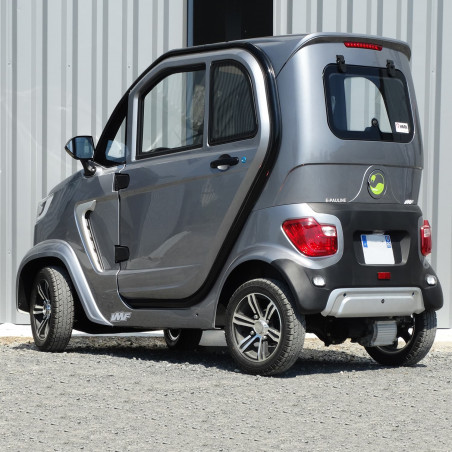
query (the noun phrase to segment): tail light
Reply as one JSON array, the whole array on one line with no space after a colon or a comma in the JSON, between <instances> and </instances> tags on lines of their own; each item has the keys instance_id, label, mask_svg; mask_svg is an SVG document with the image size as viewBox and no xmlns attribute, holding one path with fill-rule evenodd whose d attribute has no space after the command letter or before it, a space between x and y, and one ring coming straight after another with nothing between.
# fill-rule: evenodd
<instances>
[{"instance_id":1,"label":"tail light","mask_svg":"<svg viewBox=\"0 0 452 452\"><path fill-rule=\"evenodd\" d=\"M303 254L310 257L319 257L332 255L336 253L338 248L337 241L337 231L335 225L319 224L313 217L308 218L294 219L285 221L282 226L285 233L294 246Z\"/></svg>"},{"instance_id":2,"label":"tail light","mask_svg":"<svg viewBox=\"0 0 452 452\"><path fill-rule=\"evenodd\" d=\"M428 221L429 220L424 220L424 223L420 230L421 249L421 253L425 256L429 255L431 252L432 248L432 244L431 227Z\"/></svg>"},{"instance_id":3,"label":"tail light","mask_svg":"<svg viewBox=\"0 0 452 452\"><path fill-rule=\"evenodd\" d=\"M350 42L346 41L348 42L344 42L344 45L349 48L357 48L370 50L374 50L381 51L383 47L380 45L372 43L358 42Z\"/></svg>"}]
</instances>

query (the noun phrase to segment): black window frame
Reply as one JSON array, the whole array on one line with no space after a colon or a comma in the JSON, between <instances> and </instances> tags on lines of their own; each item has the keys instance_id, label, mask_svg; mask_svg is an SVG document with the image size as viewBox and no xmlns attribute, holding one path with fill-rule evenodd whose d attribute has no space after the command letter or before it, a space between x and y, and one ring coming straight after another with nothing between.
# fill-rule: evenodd
<instances>
[{"instance_id":1,"label":"black window frame","mask_svg":"<svg viewBox=\"0 0 452 452\"><path fill-rule=\"evenodd\" d=\"M338 138L345 140L377 141L388 142L407 143L411 142L414 136L414 124L412 108L406 78L400 70L395 70L395 75L390 75L388 69L371 66L351 65L346 65L346 72L341 72L337 64L330 64L325 67L323 76L326 110L329 128ZM337 128L333 114L331 103L332 89L329 77L333 74L337 74L344 75L344 78L351 75L365 78L372 82L378 89L384 101L386 110L391 128L391 133L387 132L381 132L378 128L370 127L363 131L351 131ZM409 126L409 133L395 132L395 120L390 116L394 113L391 108L388 108L387 99L379 86L375 85L371 77L394 79L400 80L403 86L407 118Z\"/></svg>"},{"instance_id":2,"label":"black window frame","mask_svg":"<svg viewBox=\"0 0 452 452\"><path fill-rule=\"evenodd\" d=\"M232 142L241 141L254 138L257 134L259 129L259 124L257 110L253 80L247 68L239 61L232 59L226 59L222 60L213 61L210 67L209 84L210 84L209 91L209 112L208 135L208 142L210 146L214 146ZM222 66L227 66L232 65L238 67L242 72L245 75L251 95L254 126L253 130L245 134L238 134L232 135L218 139L212 138L214 116L213 115L214 110L213 103L215 98L214 93L214 81L215 68Z\"/></svg>"},{"instance_id":3,"label":"black window frame","mask_svg":"<svg viewBox=\"0 0 452 452\"><path fill-rule=\"evenodd\" d=\"M162 80L174 74L192 72L203 70L205 74L205 93L207 86L207 68L205 63L200 63L198 64L194 64L163 69L151 82L139 95L139 100L136 135L136 147L135 156L136 160L141 160L154 157L182 152L195 149L199 149L203 147L204 137L204 133L200 144L185 146L158 151L145 153L142 152L143 138L144 105L145 98ZM206 113L204 107L204 124L206 119ZM204 97L204 105L205 103L205 95Z\"/></svg>"}]
</instances>

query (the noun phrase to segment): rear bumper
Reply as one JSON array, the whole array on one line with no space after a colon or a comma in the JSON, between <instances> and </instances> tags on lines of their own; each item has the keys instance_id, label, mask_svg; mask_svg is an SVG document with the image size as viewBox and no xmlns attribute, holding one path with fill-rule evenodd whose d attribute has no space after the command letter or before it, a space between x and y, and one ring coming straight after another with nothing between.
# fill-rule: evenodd
<instances>
[{"instance_id":1,"label":"rear bumper","mask_svg":"<svg viewBox=\"0 0 452 452\"><path fill-rule=\"evenodd\" d=\"M426 310L439 310L443 305L443 296L440 282L430 287L426 281L427 275L436 275L430 266L406 274L388 281L377 281L377 269L372 270L373 276L371 282L363 270L354 272L339 263L324 269L308 269L290 260L282 259L273 261L272 265L282 274L294 297L300 313L305 314L321 314L325 316L344 317L381 317L404 316L422 312ZM313 281L316 276L322 276L327 284L323 287L316 287Z\"/></svg>"},{"instance_id":2,"label":"rear bumper","mask_svg":"<svg viewBox=\"0 0 452 452\"><path fill-rule=\"evenodd\" d=\"M415 287L401 288L397 287L391 288L382 288L375 287L371 288L346 288L336 289L331 292L325 308L321 313L324 316L332 316L338 318L365 317L382 317L405 316L413 314L419 314L425 310L422 293L420 289Z\"/></svg>"},{"instance_id":3,"label":"rear bumper","mask_svg":"<svg viewBox=\"0 0 452 452\"><path fill-rule=\"evenodd\" d=\"M337 218L342 230L339 234L339 245L343 241L343 248L336 261L328 261L322 266L322 259L315 259L316 266L297 263L289 259L276 259L272 263L284 277L291 289L301 314L321 314L325 316L344 317L385 317L410 315L427 310L439 310L443 305L443 296L441 286L434 271L426 259L421 255L419 247L419 233L422 222L422 212L418 206L379 204L355 204L313 203L308 205L312 210L312 216L316 217L317 213L326 214ZM367 265L364 258L361 237L362 232L368 234L376 231L383 231L391 236L394 254L394 264L382 265ZM315 279L321 279L325 282L322 288L314 284ZM390 274L388 279L378 279L381 272Z\"/></svg>"}]
</instances>

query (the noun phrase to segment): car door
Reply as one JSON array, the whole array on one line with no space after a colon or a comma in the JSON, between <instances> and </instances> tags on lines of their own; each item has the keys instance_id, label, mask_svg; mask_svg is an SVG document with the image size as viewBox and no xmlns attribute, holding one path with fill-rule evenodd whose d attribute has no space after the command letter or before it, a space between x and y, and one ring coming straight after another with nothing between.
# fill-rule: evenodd
<instances>
[{"instance_id":1,"label":"car door","mask_svg":"<svg viewBox=\"0 0 452 452\"><path fill-rule=\"evenodd\" d=\"M251 54L240 49L226 54L213 52L198 56L185 55L179 58L170 58L153 69L131 92L129 102L129 113L134 119L129 130L129 155L123 172L129 179L128 187L120 190L120 244L126 251L118 277L118 290L131 307L172 306L196 302L204 286L213 280L235 239L245 203L260 171L268 148L270 133L270 124L263 73L260 66Z\"/></svg>"}]
</instances>

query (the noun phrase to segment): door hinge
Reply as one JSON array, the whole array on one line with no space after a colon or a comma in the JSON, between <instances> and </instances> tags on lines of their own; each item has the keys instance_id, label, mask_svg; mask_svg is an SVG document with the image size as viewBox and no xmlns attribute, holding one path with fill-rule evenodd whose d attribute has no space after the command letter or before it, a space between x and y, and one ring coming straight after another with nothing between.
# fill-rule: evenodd
<instances>
[{"instance_id":1,"label":"door hinge","mask_svg":"<svg viewBox=\"0 0 452 452\"><path fill-rule=\"evenodd\" d=\"M115 263L118 263L123 262L128 260L130 255L129 248L125 246L117 245L115 245Z\"/></svg>"},{"instance_id":2,"label":"door hinge","mask_svg":"<svg viewBox=\"0 0 452 452\"><path fill-rule=\"evenodd\" d=\"M126 173L115 173L114 184L114 191L119 191L119 190L127 188L129 185L130 179L130 175Z\"/></svg>"},{"instance_id":3,"label":"door hinge","mask_svg":"<svg viewBox=\"0 0 452 452\"><path fill-rule=\"evenodd\" d=\"M338 67L339 72L344 73L348 72L347 71L347 69L344 56L342 55L336 55L336 63Z\"/></svg>"},{"instance_id":4,"label":"door hinge","mask_svg":"<svg viewBox=\"0 0 452 452\"><path fill-rule=\"evenodd\" d=\"M387 67L388 75L391 77L395 77L396 75L395 65L393 61L388 59L386 67Z\"/></svg>"}]
</instances>

